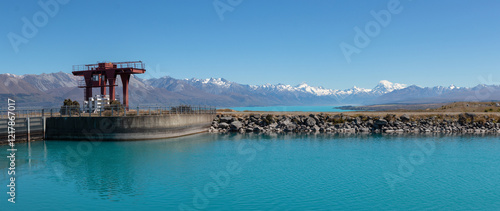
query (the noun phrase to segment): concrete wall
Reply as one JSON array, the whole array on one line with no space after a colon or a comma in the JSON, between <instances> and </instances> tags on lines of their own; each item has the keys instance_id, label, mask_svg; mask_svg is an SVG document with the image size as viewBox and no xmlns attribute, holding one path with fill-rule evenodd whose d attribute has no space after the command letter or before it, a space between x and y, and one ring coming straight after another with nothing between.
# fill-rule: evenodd
<instances>
[{"instance_id":1,"label":"concrete wall","mask_svg":"<svg viewBox=\"0 0 500 211\"><path fill-rule=\"evenodd\" d=\"M17 117L16 116L14 130L15 128L15 142L17 143L26 142L28 139L28 129L27 127L28 125L26 116L21 118ZM44 132L43 129L43 117L29 117L30 122L29 127L30 125L30 131L29 135L30 141L38 140L42 140ZM8 119L0 119L0 145L8 144Z\"/></svg>"},{"instance_id":2,"label":"concrete wall","mask_svg":"<svg viewBox=\"0 0 500 211\"><path fill-rule=\"evenodd\" d=\"M79 140L102 141L137 140L154 139L175 137L208 131L210 125L214 118L214 114L178 114L176 115L154 116L111 117L51 117L46 119L46 140Z\"/></svg>"}]
</instances>

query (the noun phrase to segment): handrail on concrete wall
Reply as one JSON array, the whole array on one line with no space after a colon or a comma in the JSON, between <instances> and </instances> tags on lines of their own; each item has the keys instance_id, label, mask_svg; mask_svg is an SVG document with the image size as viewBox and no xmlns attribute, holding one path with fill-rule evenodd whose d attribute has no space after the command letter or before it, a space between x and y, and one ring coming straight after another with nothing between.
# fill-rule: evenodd
<instances>
[{"instance_id":1,"label":"handrail on concrete wall","mask_svg":"<svg viewBox=\"0 0 500 211\"><path fill-rule=\"evenodd\" d=\"M163 115L190 114L190 115L203 114L216 114L216 108L211 106L192 106L188 105L170 106L163 106L159 105L153 106L141 106L131 107L127 110L123 105L111 105L109 106L105 106L104 109L98 110L93 112L79 106L62 106L58 108L28 109L16 110L16 118L39 117L87 117L110 116L132 116ZM6 119L8 110L0 110L0 119Z\"/></svg>"}]
</instances>

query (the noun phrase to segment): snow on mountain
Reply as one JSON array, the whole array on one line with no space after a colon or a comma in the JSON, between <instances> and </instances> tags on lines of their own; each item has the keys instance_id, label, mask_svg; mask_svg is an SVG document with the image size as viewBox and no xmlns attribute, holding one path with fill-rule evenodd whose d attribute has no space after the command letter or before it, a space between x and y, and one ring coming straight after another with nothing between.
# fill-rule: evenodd
<instances>
[{"instance_id":1,"label":"snow on mountain","mask_svg":"<svg viewBox=\"0 0 500 211\"><path fill-rule=\"evenodd\" d=\"M394 83L390 82L386 80L381 80L378 84L372 91L374 93L379 94L383 94L391 92L395 90L398 90L403 89L407 87L408 86L404 84Z\"/></svg>"},{"instance_id":2,"label":"snow on mountain","mask_svg":"<svg viewBox=\"0 0 500 211\"><path fill-rule=\"evenodd\" d=\"M275 85L271 84L255 85L250 85L249 88L253 91L260 92L258 91L263 91L279 93L288 92L302 93L311 94L315 96L326 96L333 95L335 94L335 90L330 89L326 89L322 87L318 87L310 86L309 85L305 83L301 83L301 84L295 86L283 84L279 84Z\"/></svg>"},{"instance_id":3,"label":"snow on mountain","mask_svg":"<svg viewBox=\"0 0 500 211\"><path fill-rule=\"evenodd\" d=\"M296 88L300 91L312 94L316 96L325 96L334 95L335 91L335 90L330 89L326 89L322 87L318 87L310 86L305 83L303 83L296 86Z\"/></svg>"},{"instance_id":4,"label":"snow on mountain","mask_svg":"<svg viewBox=\"0 0 500 211\"><path fill-rule=\"evenodd\" d=\"M283 84L244 85L229 81L223 78L217 78L195 79L197 78L179 80L166 76L161 78L143 79L133 77L131 81L131 87L145 89L149 90L153 88L164 88L170 91L174 91L178 92L188 90L194 90L198 89L213 94L236 93L243 94L262 94L267 95L268 93L281 94L287 93L292 94L310 95L320 97L326 97L345 98L358 95L367 96L379 96L397 90L403 89L408 86L404 84L394 83L384 80L380 81L376 87L372 89L362 88L354 86L353 88L342 90L330 89L319 86L311 86L306 83L302 83L295 86ZM68 73L59 72L57 73L35 75L31 74L26 75L4 74L8 80L4 81L5 85L12 83L17 83L18 80L23 80L29 83L37 89L41 91L45 91L63 87L77 87L77 82L80 78ZM449 90L457 88L452 85ZM121 83L116 84L121 85Z\"/></svg>"},{"instance_id":5,"label":"snow on mountain","mask_svg":"<svg viewBox=\"0 0 500 211\"><path fill-rule=\"evenodd\" d=\"M169 103L202 104L222 106L260 106L283 105L326 105L359 104L410 103L435 102L472 101L500 100L500 85L480 85L470 88L457 87L453 85L447 86L421 87L414 85L408 86L404 84L394 83L384 80L380 81L373 89L363 88L355 86L346 90L330 89L319 86L313 86L303 83L297 85L277 84L248 85L232 82L223 78L191 79L177 79L166 76L161 78L142 79L132 76L130 82L130 100L132 104L157 103ZM83 90L77 87L77 82L82 77L76 77L69 73L58 72L48 74L32 75L0 74L0 94L6 94L17 96L21 101L35 105L59 105L62 100L68 98L82 100L83 96ZM118 77L117 86L117 95L121 95L121 81Z\"/></svg>"},{"instance_id":6,"label":"snow on mountain","mask_svg":"<svg viewBox=\"0 0 500 211\"><path fill-rule=\"evenodd\" d=\"M183 80L189 83L200 83L204 85L213 85L218 86L222 88L228 88L231 86L232 82L225 80L227 79L221 78L215 78L199 79L194 78L190 79L185 79Z\"/></svg>"},{"instance_id":7,"label":"snow on mountain","mask_svg":"<svg viewBox=\"0 0 500 211\"><path fill-rule=\"evenodd\" d=\"M386 80L382 80L374 89L360 88L355 86L352 88L344 90L329 89L319 86L311 86L306 83L302 83L295 86L283 84L279 84L273 85L274 84L252 85L248 85L249 91L259 92L260 91L269 91L277 93L284 92L288 92L310 94L316 96L325 96L344 97L347 95L368 94L369 95L380 95L391 92L397 90L405 88L406 86L405 84L393 83ZM221 78L195 79L183 79L192 84L208 84L222 88L229 88L233 83Z\"/></svg>"},{"instance_id":8,"label":"snow on mountain","mask_svg":"<svg viewBox=\"0 0 500 211\"><path fill-rule=\"evenodd\" d=\"M13 78L18 78L20 79L24 76L22 75L17 75L9 73L5 73L6 76Z\"/></svg>"},{"instance_id":9,"label":"snow on mountain","mask_svg":"<svg viewBox=\"0 0 500 211\"><path fill-rule=\"evenodd\" d=\"M356 86L353 86L353 88L342 90L336 90L335 93L336 95L341 96L353 95L360 94L369 94L372 90L373 89L360 88Z\"/></svg>"}]
</instances>

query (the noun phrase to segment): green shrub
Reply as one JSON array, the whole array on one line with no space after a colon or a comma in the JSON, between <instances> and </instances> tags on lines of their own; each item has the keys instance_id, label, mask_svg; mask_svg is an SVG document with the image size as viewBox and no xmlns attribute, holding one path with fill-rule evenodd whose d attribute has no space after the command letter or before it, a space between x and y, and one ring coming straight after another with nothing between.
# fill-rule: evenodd
<instances>
[{"instance_id":1,"label":"green shrub","mask_svg":"<svg viewBox=\"0 0 500 211\"><path fill-rule=\"evenodd\" d=\"M71 115L78 115L80 112L81 114L80 105L77 101L73 101L70 99L65 99L63 103L63 106L61 106L60 111L59 111L61 115L70 115L70 111L71 113Z\"/></svg>"},{"instance_id":2,"label":"green shrub","mask_svg":"<svg viewBox=\"0 0 500 211\"><path fill-rule=\"evenodd\" d=\"M109 105L105 105L104 108L105 111L108 111L113 110L115 112L120 111L118 112L123 112L124 110L124 108L120 102L121 101L116 100L112 100ZM115 113L114 115L116 115Z\"/></svg>"}]
</instances>

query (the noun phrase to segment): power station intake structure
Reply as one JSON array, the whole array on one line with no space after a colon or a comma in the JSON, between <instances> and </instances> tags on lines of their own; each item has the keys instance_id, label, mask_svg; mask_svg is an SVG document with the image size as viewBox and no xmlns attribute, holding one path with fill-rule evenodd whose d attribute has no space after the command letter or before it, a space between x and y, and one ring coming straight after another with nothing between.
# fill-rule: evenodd
<instances>
[{"instance_id":1,"label":"power station intake structure","mask_svg":"<svg viewBox=\"0 0 500 211\"><path fill-rule=\"evenodd\" d=\"M110 100L115 100L115 83L118 75L120 75L123 87L123 104L127 110L129 106L128 99L128 86L131 73L132 74L143 74L146 72L145 65L142 61L134 61L130 62L109 62L94 64L78 65L74 65L72 73L76 76L84 76L84 81L79 82L78 87L80 88L84 88L84 98L87 102L92 96L92 88L97 87L101 87L101 95L106 95L106 87L109 87L110 91Z\"/></svg>"}]
</instances>

